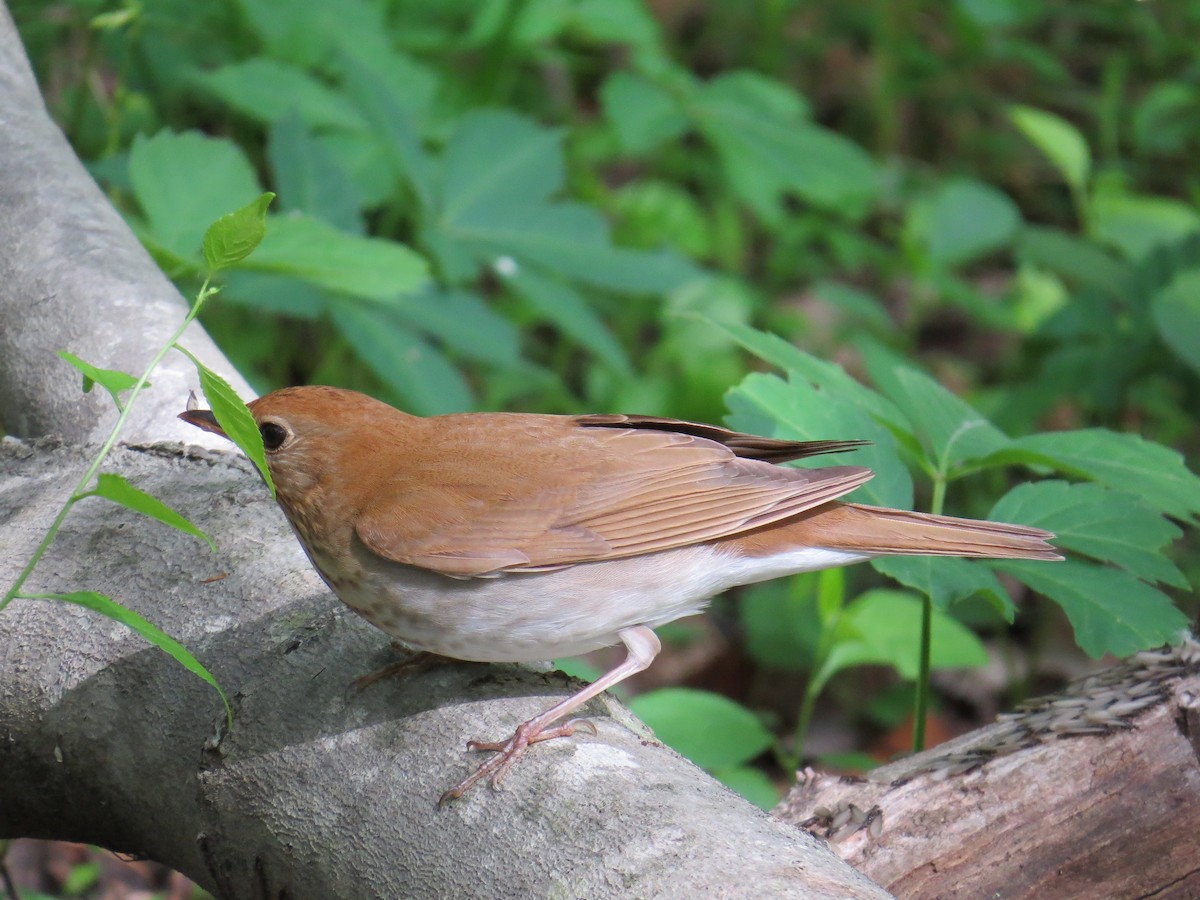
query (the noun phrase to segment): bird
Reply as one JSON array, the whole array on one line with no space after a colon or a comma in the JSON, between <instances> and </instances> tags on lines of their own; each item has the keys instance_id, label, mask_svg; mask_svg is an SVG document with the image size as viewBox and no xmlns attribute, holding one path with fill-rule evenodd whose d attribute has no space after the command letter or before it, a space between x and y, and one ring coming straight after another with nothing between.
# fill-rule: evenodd
<instances>
[{"instance_id":1,"label":"bird","mask_svg":"<svg viewBox=\"0 0 1200 900\"><path fill-rule=\"evenodd\" d=\"M274 391L248 403L261 436L278 503L315 568L339 599L403 648L432 658L518 664L574 656L619 643L627 650L624 660L589 685L521 725L505 741L470 741L468 749L494 752L439 801L455 800L486 778L496 787L531 744L571 734L587 720L567 718L597 695L649 666L661 649L654 628L703 610L712 597L735 586L892 555L1061 560L1050 532L1027 526L868 506L839 499L874 476L864 466L792 467L780 463L857 448L867 442L852 440L794 441L744 434L718 426L655 416L612 414L561 415L491 412L415 416L355 390L299 385ZM225 434L211 411L190 407L179 418L210 432Z\"/></svg>"}]
</instances>

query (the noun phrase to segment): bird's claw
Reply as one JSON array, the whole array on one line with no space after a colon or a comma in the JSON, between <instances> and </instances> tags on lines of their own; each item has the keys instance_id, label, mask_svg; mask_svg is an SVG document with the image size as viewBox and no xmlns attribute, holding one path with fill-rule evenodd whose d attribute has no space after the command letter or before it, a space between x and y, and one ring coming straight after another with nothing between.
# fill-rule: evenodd
<instances>
[{"instance_id":1,"label":"bird's claw","mask_svg":"<svg viewBox=\"0 0 1200 900\"><path fill-rule=\"evenodd\" d=\"M470 740L467 744L468 751L489 751L497 754L478 766L474 772L462 781L442 794L438 802L439 807L451 800L459 799L469 790L483 780L490 778L493 789L498 789L503 779L525 752L530 745L557 738L572 736L579 727L586 728L593 736L597 733L595 725L586 719L573 719L556 726L535 730L534 721L522 723L506 742L493 742Z\"/></svg>"}]
</instances>

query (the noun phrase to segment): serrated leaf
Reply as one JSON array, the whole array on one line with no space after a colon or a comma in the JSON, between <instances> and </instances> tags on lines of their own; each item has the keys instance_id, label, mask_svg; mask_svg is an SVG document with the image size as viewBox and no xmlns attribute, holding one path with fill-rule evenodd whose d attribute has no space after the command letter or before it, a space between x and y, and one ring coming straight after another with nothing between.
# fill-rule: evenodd
<instances>
[{"instance_id":1,"label":"serrated leaf","mask_svg":"<svg viewBox=\"0 0 1200 900\"><path fill-rule=\"evenodd\" d=\"M896 405L912 424L916 435L928 451L934 472L946 475L957 466L989 455L1007 446L1010 439L964 401L926 375L905 366L887 368L871 365L870 369L873 379L880 388Z\"/></svg>"},{"instance_id":2,"label":"serrated leaf","mask_svg":"<svg viewBox=\"0 0 1200 900\"><path fill-rule=\"evenodd\" d=\"M723 331L744 348L764 361L783 369L794 379L797 373L840 403L851 402L876 419L886 424L889 430L898 435L908 434L912 441L911 427L904 416L892 402L854 379L839 365L821 360L801 350L777 335L761 331L745 325L706 318L712 326Z\"/></svg>"},{"instance_id":3,"label":"serrated leaf","mask_svg":"<svg viewBox=\"0 0 1200 900\"><path fill-rule=\"evenodd\" d=\"M123 410L120 394L137 384L138 378L122 371L102 368L94 366L67 351L58 351L59 356L83 374L82 391L88 394L94 385L98 384L110 394L118 410Z\"/></svg>"},{"instance_id":4,"label":"serrated leaf","mask_svg":"<svg viewBox=\"0 0 1200 900\"><path fill-rule=\"evenodd\" d=\"M266 236L253 256L241 264L241 268L295 277L334 292L385 303L422 287L428 282L428 266L421 256L402 244L379 238L366 238L344 233L321 221L307 216L291 215L284 217L274 217L268 222Z\"/></svg>"},{"instance_id":5,"label":"serrated leaf","mask_svg":"<svg viewBox=\"0 0 1200 900\"><path fill-rule=\"evenodd\" d=\"M380 80L370 69L358 62L354 56L347 54L341 60L346 91L367 123L373 135L382 147L391 169L396 178L410 187L423 217L432 207L434 188L430 160L423 147L410 111L397 95L397 87Z\"/></svg>"},{"instance_id":6,"label":"serrated leaf","mask_svg":"<svg viewBox=\"0 0 1200 900\"><path fill-rule=\"evenodd\" d=\"M1031 561L1003 561L996 563L996 567L1012 575L1060 605L1072 623L1078 645L1094 659L1109 653L1121 656L1176 640L1188 624L1188 619L1167 596L1122 570L1071 559L1053 564L1044 564Z\"/></svg>"},{"instance_id":7,"label":"serrated leaf","mask_svg":"<svg viewBox=\"0 0 1200 900\"><path fill-rule=\"evenodd\" d=\"M80 591L69 593L38 595L34 599L56 599L76 604L100 613L124 625L170 656L186 669L210 685L218 692L225 707L228 721L232 725L232 712L225 694L213 676L184 646L137 613L123 606L104 594L92 591Z\"/></svg>"},{"instance_id":8,"label":"serrated leaf","mask_svg":"<svg viewBox=\"0 0 1200 900\"><path fill-rule=\"evenodd\" d=\"M267 153L282 210L308 214L327 223L342 232L357 235L363 235L364 227L360 211L364 203L358 190L335 157L296 113L290 113L277 121L271 128L268 136Z\"/></svg>"},{"instance_id":9,"label":"serrated leaf","mask_svg":"<svg viewBox=\"0 0 1200 900\"><path fill-rule=\"evenodd\" d=\"M144 214L153 240L167 250L185 259L197 259L208 224L244 203L246 197L259 195L261 191L253 168L241 150L232 141L206 137L196 132L177 134L164 130L151 138L136 137L129 156L129 174L135 197Z\"/></svg>"},{"instance_id":10,"label":"serrated leaf","mask_svg":"<svg viewBox=\"0 0 1200 900\"><path fill-rule=\"evenodd\" d=\"M562 135L559 130L542 127L529 119L504 110L481 110L464 115L449 138L443 160L440 187L439 217L453 230L456 223L498 222L515 208L541 202L562 189L565 179L565 164L561 147Z\"/></svg>"},{"instance_id":11,"label":"serrated leaf","mask_svg":"<svg viewBox=\"0 0 1200 900\"><path fill-rule=\"evenodd\" d=\"M937 609L946 610L953 604L977 594L986 598L1009 623L1014 620L1016 608L1007 592L992 570L985 564L952 557L908 556L878 557L871 561L872 568L930 597ZM1002 516L994 512L992 518L1003 520Z\"/></svg>"},{"instance_id":12,"label":"serrated leaf","mask_svg":"<svg viewBox=\"0 0 1200 900\"><path fill-rule=\"evenodd\" d=\"M773 221L781 216L780 197L790 192L811 203L851 216L864 214L876 193L877 170L874 162L862 148L838 134L808 122L795 112L788 114L779 103L779 90L765 95L759 79L749 83L742 72L718 76L698 91L690 106L696 125L716 150L734 189L761 216Z\"/></svg>"},{"instance_id":13,"label":"serrated leaf","mask_svg":"<svg viewBox=\"0 0 1200 900\"><path fill-rule=\"evenodd\" d=\"M215 543L209 536L180 514L152 495L130 484L123 476L110 473L103 473L98 476L96 488L82 495L102 497L136 512L142 513L179 530L205 541L214 553L217 549Z\"/></svg>"},{"instance_id":14,"label":"serrated leaf","mask_svg":"<svg viewBox=\"0 0 1200 900\"><path fill-rule=\"evenodd\" d=\"M910 472L898 457L891 432L855 405L843 402L835 393L816 388L803 379L794 378L786 383L773 374L753 373L726 394L726 404L730 410L727 423L738 430L791 440L857 439L871 441L869 446L836 455L798 461L801 466L817 468L839 465L864 465L876 472L875 478L858 488L849 496L859 501L886 506L910 507L912 502L913 488Z\"/></svg>"},{"instance_id":15,"label":"serrated leaf","mask_svg":"<svg viewBox=\"0 0 1200 900\"><path fill-rule=\"evenodd\" d=\"M216 220L206 231L202 244L205 261L209 269L214 272L221 270L248 257L260 245L265 233L267 209L276 195L267 191L250 203Z\"/></svg>"},{"instance_id":16,"label":"serrated leaf","mask_svg":"<svg viewBox=\"0 0 1200 900\"><path fill-rule=\"evenodd\" d=\"M1017 522L1053 531L1056 535L1055 544L1104 562L1111 562L1121 566L1137 577L1152 582L1162 582L1185 589L1189 586L1186 577L1163 553L1162 548L1181 535L1179 528L1131 494L1106 488L1098 484L1071 484L1061 481L1043 481L1019 485L998 501L989 514L992 519Z\"/></svg>"},{"instance_id":17,"label":"serrated leaf","mask_svg":"<svg viewBox=\"0 0 1200 900\"><path fill-rule=\"evenodd\" d=\"M301 68L264 56L255 56L196 76L196 82L242 113L264 124L273 123L295 112L310 126L360 131L368 128L364 118L335 90Z\"/></svg>"},{"instance_id":18,"label":"serrated leaf","mask_svg":"<svg viewBox=\"0 0 1200 900\"><path fill-rule=\"evenodd\" d=\"M655 731L658 738L701 767L709 770L737 765L754 758L771 745L773 739L770 733L750 710L721 695L689 688L665 688L641 694L630 701L630 709Z\"/></svg>"},{"instance_id":19,"label":"serrated leaf","mask_svg":"<svg viewBox=\"0 0 1200 900\"><path fill-rule=\"evenodd\" d=\"M1134 494L1151 507L1184 521L1193 522L1200 511L1200 477L1187 469L1181 454L1169 448L1146 440L1136 434L1115 432L1104 429L1079 430L1037 434L1014 439L1008 448L996 454L996 461L1050 466L1065 474L1096 481L1116 490Z\"/></svg>"},{"instance_id":20,"label":"serrated leaf","mask_svg":"<svg viewBox=\"0 0 1200 900\"><path fill-rule=\"evenodd\" d=\"M665 293L706 275L698 267L672 250L642 251L613 246L606 220L593 208L578 203L549 201L551 195L563 188L565 168L559 133L507 112L481 111L465 115L452 135L445 150L437 213L422 236L451 280L466 281L477 277L478 268L497 269L500 262L517 266L532 265L580 283L627 293Z\"/></svg>"},{"instance_id":21,"label":"serrated leaf","mask_svg":"<svg viewBox=\"0 0 1200 900\"><path fill-rule=\"evenodd\" d=\"M471 389L459 371L445 356L398 321L392 310L347 302L331 308L332 320L352 347L380 378L405 399L409 411L419 415L432 415L470 410L474 404Z\"/></svg>"},{"instance_id":22,"label":"serrated leaf","mask_svg":"<svg viewBox=\"0 0 1200 900\"><path fill-rule=\"evenodd\" d=\"M607 223L597 210L579 203L560 202L553 204L522 204L493 217L465 217L441 223L444 236L467 246L479 263L492 267L497 259L513 257L582 283L614 291L638 294L660 294L675 290L688 282L706 277L701 269L672 250L642 251L614 246L610 239Z\"/></svg>"},{"instance_id":23,"label":"serrated leaf","mask_svg":"<svg viewBox=\"0 0 1200 900\"><path fill-rule=\"evenodd\" d=\"M528 266L522 266L504 278L505 283L566 335L579 343L618 372L631 375L633 370L625 351L602 318L589 306L584 296L570 286L539 275Z\"/></svg>"},{"instance_id":24,"label":"serrated leaf","mask_svg":"<svg viewBox=\"0 0 1200 900\"><path fill-rule=\"evenodd\" d=\"M258 426L251 412L227 381L204 365L188 351L177 345L178 349L190 358L197 369L202 390L217 421L227 437L235 443L257 467L274 499L276 490L265 459L265 451Z\"/></svg>"},{"instance_id":25,"label":"serrated leaf","mask_svg":"<svg viewBox=\"0 0 1200 900\"><path fill-rule=\"evenodd\" d=\"M423 291L400 298L394 309L397 318L436 338L446 347L472 359L512 368L521 366L520 335L513 322L493 310L482 296L472 291L428 287Z\"/></svg>"}]
</instances>

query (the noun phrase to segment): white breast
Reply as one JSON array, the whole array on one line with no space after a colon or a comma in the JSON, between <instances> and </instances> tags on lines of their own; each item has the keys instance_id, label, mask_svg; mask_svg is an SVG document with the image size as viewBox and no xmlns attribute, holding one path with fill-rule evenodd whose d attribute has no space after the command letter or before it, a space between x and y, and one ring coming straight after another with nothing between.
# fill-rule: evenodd
<instances>
[{"instance_id":1,"label":"white breast","mask_svg":"<svg viewBox=\"0 0 1200 900\"><path fill-rule=\"evenodd\" d=\"M410 647L460 659L497 662L523 662L573 656L616 643L619 629L640 624L653 628L703 609L711 597L733 586L862 561L870 555L816 548L802 548L767 558L740 557L705 546L693 546L624 559L586 563L548 572L508 573L488 578L458 579L384 560L360 547L356 556L360 569L355 578L325 579L342 600L394 639ZM323 559L312 559L324 576Z\"/></svg>"}]
</instances>

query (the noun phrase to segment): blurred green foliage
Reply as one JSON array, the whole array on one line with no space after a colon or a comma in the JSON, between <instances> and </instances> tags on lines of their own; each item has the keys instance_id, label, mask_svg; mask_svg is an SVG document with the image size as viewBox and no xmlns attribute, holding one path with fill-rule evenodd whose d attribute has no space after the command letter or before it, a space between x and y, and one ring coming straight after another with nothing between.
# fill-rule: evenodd
<instances>
[{"instance_id":1,"label":"blurred green foliage","mask_svg":"<svg viewBox=\"0 0 1200 900\"><path fill-rule=\"evenodd\" d=\"M1170 557L1165 549L1200 512L1200 482L1168 444L1195 458L1200 385L1200 70L1194 58L1200 3L879 0L857 3L600 0L246 0L197 4L176 0L13 2L12 7L55 117L164 269L184 286L202 278L198 242L209 220L269 189L279 195L261 248L236 268L203 321L256 388L325 381L366 390L420 414L474 408L628 411L718 421L730 408L734 427L784 436L870 438L856 460L880 473L855 499L1005 518L1054 529L1072 559L1058 565L898 559L874 567L916 593L853 590L814 578L755 588L741 608L751 651L763 664L815 671L816 687L848 664L887 663L911 679L911 653L876 633L910 633L912 604L988 631L1015 614L1009 591L1019 583L1058 602L1089 655L1126 651L1167 639L1186 622L1176 606L1200 571L1194 536ZM970 632L943 626L931 662L980 660ZM712 764L734 784L762 745L752 727L747 741ZM794 765L803 730L776 755ZM1008 488L1034 472L1054 479ZM847 576L861 589L869 570Z\"/></svg>"}]
</instances>

